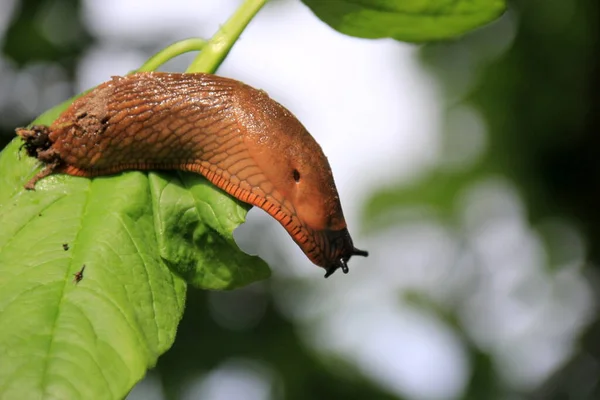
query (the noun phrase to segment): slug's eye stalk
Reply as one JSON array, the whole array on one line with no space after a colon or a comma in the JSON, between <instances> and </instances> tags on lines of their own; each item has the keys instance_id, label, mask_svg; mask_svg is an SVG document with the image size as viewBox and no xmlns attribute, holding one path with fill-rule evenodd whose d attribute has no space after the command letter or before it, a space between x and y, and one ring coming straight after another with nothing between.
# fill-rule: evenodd
<instances>
[{"instance_id":1,"label":"slug's eye stalk","mask_svg":"<svg viewBox=\"0 0 600 400\"><path fill-rule=\"evenodd\" d=\"M360 250L356 248L353 248L352 256L353 255L355 255L364 257L368 257L369 254L368 251Z\"/></svg>"},{"instance_id":2,"label":"slug's eye stalk","mask_svg":"<svg viewBox=\"0 0 600 400\"><path fill-rule=\"evenodd\" d=\"M346 274L350 271L348 267L347 262L350 258L350 257L355 255L357 256L368 257L369 254L368 251L360 250L354 247L353 247L352 251L349 256L339 258L336 263L335 263L327 269L326 273L323 277L327 278L333 274L337 269L341 268L343 273Z\"/></svg>"}]
</instances>

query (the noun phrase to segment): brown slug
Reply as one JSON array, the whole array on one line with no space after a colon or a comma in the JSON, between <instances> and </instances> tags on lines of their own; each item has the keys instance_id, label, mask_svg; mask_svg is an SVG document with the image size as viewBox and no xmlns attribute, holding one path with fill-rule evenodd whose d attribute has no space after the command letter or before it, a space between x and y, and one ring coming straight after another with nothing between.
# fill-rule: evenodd
<instances>
[{"instance_id":1,"label":"brown slug","mask_svg":"<svg viewBox=\"0 0 600 400\"><path fill-rule=\"evenodd\" d=\"M347 261L354 255L367 256L367 252L355 248L348 231L329 164L319 145L293 114L263 92L238 81L205 73L164 73L150 72L112 78L79 98L50 125L16 129L23 141L27 153L45 163L45 168L24 186L32 190L39 179L57 172L86 177L111 174L126 170L183 170L202 174L213 184L240 200L263 209L279 221L312 262L326 269L326 278L339 268L348 273Z\"/></svg>"}]
</instances>

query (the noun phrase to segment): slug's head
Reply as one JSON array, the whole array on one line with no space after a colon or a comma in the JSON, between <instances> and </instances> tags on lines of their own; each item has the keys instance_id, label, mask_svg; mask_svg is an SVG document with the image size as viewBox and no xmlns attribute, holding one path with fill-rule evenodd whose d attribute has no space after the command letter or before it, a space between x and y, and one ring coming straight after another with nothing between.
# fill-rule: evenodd
<instances>
[{"instance_id":1,"label":"slug's head","mask_svg":"<svg viewBox=\"0 0 600 400\"><path fill-rule=\"evenodd\" d=\"M345 275L349 270L347 263L351 257L355 255L360 256L367 257L369 253L366 251L355 248L351 238L347 229L345 228L340 231L330 231L321 234L326 236L326 242L328 249L325 250L325 261L322 266L326 269L325 279L327 278L336 271L341 268Z\"/></svg>"},{"instance_id":2,"label":"slug's head","mask_svg":"<svg viewBox=\"0 0 600 400\"><path fill-rule=\"evenodd\" d=\"M309 152L303 150L295 152L293 157L289 157L279 165L278 171L287 171L290 176L287 180L282 179L277 186L279 192L284 194L284 209L288 209L293 216L292 223L283 225L312 262L326 270L325 278L333 274L336 270L341 269L345 274L349 271L347 263L352 256L357 255L367 257L368 252L355 248L346 224L336 187L327 161L320 148L316 146ZM296 143L298 147L312 147L307 139L302 144ZM277 156L271 159L276 160Z\"/></svg>"},{"instance_id":3,"label":"slug's head","mask_svg":"<svg viewBox=\"0 0 600 400\"><path fill-rule=\"evenodd\" d=\"M285 227L308 257L317 265L326 269L326 278L333 274L336 270L341 269L344 273L348 273L348 267L347 263L352 256L357 255L367 257L368 252L355 248L347 227L338 195L329 166L325 157L312 157L316 154L321 154L320 149L310 156L303 156L301 152L291 159L287 169L292 171L292 184L280 184L281 192L285 194L285 201L290 203L289 209L295 214L291 224Z\"/></svg>"},{"instance_id":4,"label":"slug's head","mask_svg":"<svg viewBox=\"0 0 600 400\"><path fill-rule=\"evenodd\" d=\"M329 163L320 146L292 113L270 98L263 92L247 87L240 97L238 120L242 122L246 130L245 141L253 160L264 179L255 190L261 190L268 203L257 203L281 223L310 260L327 271L325 277L329 276L341 268L344 273L348 272L347 262L353 255L368 256L367 252L355 248L347 228L339 198Z\"/></svg>"}]
</instances>

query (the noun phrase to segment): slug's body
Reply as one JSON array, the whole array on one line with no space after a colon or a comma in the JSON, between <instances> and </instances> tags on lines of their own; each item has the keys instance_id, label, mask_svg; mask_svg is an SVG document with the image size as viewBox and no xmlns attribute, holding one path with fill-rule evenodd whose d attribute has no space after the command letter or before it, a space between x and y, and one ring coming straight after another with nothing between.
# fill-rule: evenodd
<instances>
[{"instance_id":1,"label":"slug's body","mask_svg":"<svg viewBox=\"0 0 600 400\"><path fill-rule=\"evenodd\" d=\"M347 261L353 255L367 256L366 252L355 249L347 229L329 164L320 147L299 121L285 108L268 97L266 93L231 79L204 74L138 73L124 77L115 77L75 101L50 127L40 126L17 130L29 155L46 163L46 168L27 183L26 188L33 189L36 181L54 172L87 177L111 174L126 170L182 170L200 173L215 185L242 201L262 208L279 221L314 264L327 268L327 277L340 267L347 273Z\"/></svg>"}]
</instances>

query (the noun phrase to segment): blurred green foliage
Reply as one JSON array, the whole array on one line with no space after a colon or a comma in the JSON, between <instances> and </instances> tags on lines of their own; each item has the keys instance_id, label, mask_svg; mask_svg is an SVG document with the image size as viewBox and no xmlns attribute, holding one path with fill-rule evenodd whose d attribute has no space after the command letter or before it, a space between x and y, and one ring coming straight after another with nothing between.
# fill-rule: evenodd
<instances>
[{"instance_id":1,"label":"blurred green foliage","mask_svg":"<svg viewBox=\"0 0 600 400\"><path fill-rule=\"evenodd\" d=\"M501 176L507 178L517 186L527 205L527 214L533 227L545 219L557 216L570 220L583 231L588 244L590 268L597 270L600 260L600 168L598 153L600 148L600 5L596 0L510 1L509 13L500 21L458 41L425 46L421 53L424 64L437 76L447 98L449 115L460 106L472 107L481 114L488 132L484 152L469 165L459 168L450 168L442 163L423 178L406 185L392 185L371 197L365 209L364 223L371 230L400 223L398 211L406 209L426 209L441 218L452 221L455 217L459 195L467 188L487 176ZM587 364L600 358L600 320L596 317L594 324L588 328L578 354L533 396L542 399L600 399L600 385L597 377L582 372ZM484 355L473 348L474 360L481 370L476 368L468 398L488 398L501 389ZM513 29L515 33L505 52L493 53L494 40L506 35L505 29ZM465 66L476 73L474 84L461 88ZM447 132L444 152L452 151L453 137ZM550 254L557 243L547 242Z\"/></svg>"},{"instance_id":2,"label":"blurred green foliage","mask_svg":"<svg viewBox=\"0 0 600 400\"><path fill-rule=\"evenodd\" d=\"M79 56L84 49L91 44L91 37L85 28L83 22L79 17L80 5L79 0L65 0L61 1L43 0L22 0L5 35L4 42L2 49L4 55L22 66L33 61L44 61L57 62L72 70L76 66Z\"/></svg>"},{"instance_id":3,"label":"blurred green foliage","mask_svg":"<svg viewBox=\"0 0 600 400\"><path fill-rule=\"evenodd\" d=\"M533 222L552 214L577 212L578 206L571 203L576 192L586 191L585 187L596 180L591 177L598 169L587 154L597 147L585 145L597 128L597 85L598 23L598 4L593 1L580 0L575 2L545 1L515 2L507 19L516 24L517 35L507 51L496 59L487 60L485 47L490 36L506 34L497 23L459 41L429 45L423 48L422 60L437 76L449 99L449 112L461 105L473 107L481 113L488 130L487 144L483 155L466 167L456 170L443 165L412 185L393 187L374 196L367 208L365 223L379 220L392 209L427 204L446 216L452 216L458 193L475 181L491 174L502 175L515 182L530 205L529 213ZM477 72L476 83L457 99L455 85L463 68L452 69L452 65L466 65ZM451 151L452 137L447 135L444 152Z\"/></svg>"},{"instance_id":4,"label":"blurred green foliage","mask_svg":"<svg viewBox=\"0 0 600 400\"><path fill-rule=\"evenodd\" d=\"M249 329L233 330L225 329L212 318L208 305L208 293L190 289L185 315L180 325L177 339L171 350L160 359L157 368L169 399L177 399L182 393L183 384L197 376L219 366L220 363L232 358L245 358L263 362L277 372L285 389L285 398L292 400L317 399L371 399L390 400L399 398L382 391L360 375L352 366L340 359L326 360L321 359L304 346L293 324L285 318L268 298L268 291L254 289L244 289L241 295L258 302L260 297L267 302L264 316L258 325ZM223 293L219 296L227 297L236 296L236 293ZM331 365L336 365L332 372Z\"/></svg>"}]
</instances>

